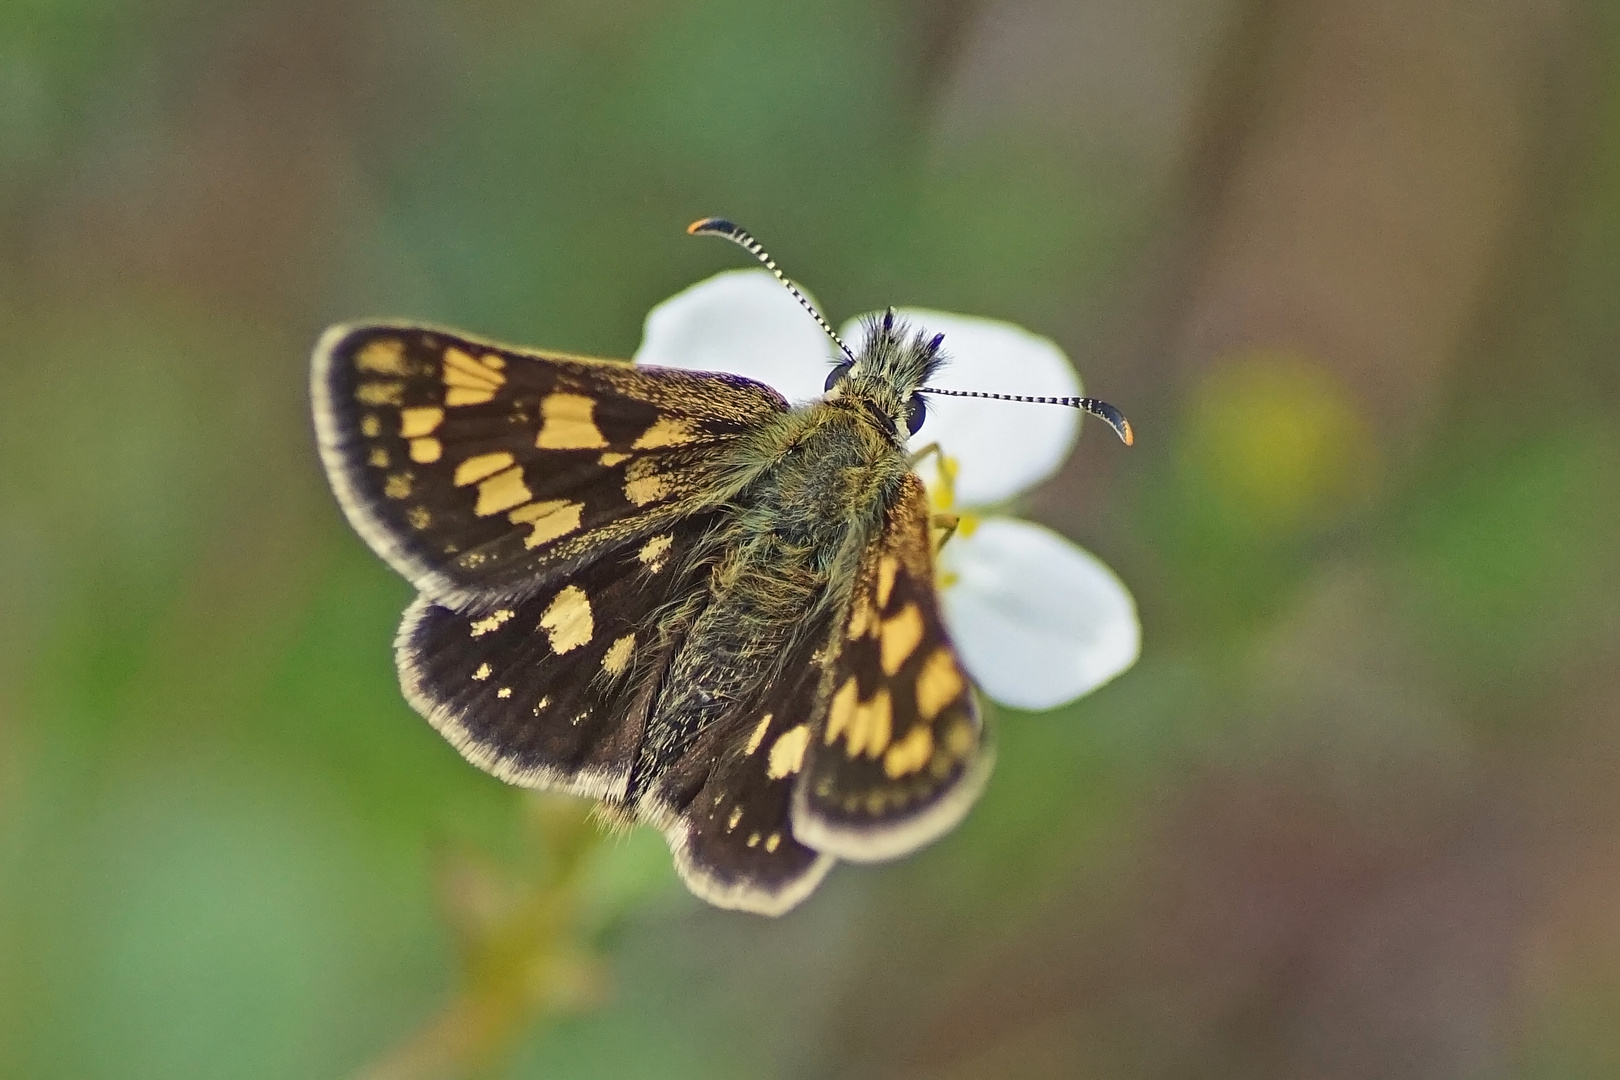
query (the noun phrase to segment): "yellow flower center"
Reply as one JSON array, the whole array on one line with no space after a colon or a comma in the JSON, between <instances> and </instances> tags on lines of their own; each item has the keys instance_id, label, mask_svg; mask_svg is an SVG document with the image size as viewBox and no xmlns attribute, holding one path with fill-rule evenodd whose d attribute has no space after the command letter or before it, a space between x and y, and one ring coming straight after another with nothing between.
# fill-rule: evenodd
<instances>
[{"instance_id":1,"label":"yellow flower center","mask_svg":"<svg viewBox=\"0 0 1620 1080\"><path fill-rule=\"evenodd\" d=\"M939 451L937 455L938 465L935 471L935 481L928 489L931 508L936 519L954 520L954 528L949 528L940 545L940 551L953 535L971 536L978 526L979 518L973 513L955 511L955 484L959 471L959 461ZM953 572L938 569L938 584L941 589L948 588L958 582L959 576Z\"/></svg>"}]
</instances>

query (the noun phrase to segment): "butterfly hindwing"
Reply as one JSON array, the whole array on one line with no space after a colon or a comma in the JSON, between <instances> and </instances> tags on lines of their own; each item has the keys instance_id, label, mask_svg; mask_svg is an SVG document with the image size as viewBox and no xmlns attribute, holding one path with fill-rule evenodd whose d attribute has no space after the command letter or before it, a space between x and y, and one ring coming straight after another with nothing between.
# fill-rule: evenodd
<instances>
[{"instance_id":1,"label":"butterfly hindwing","mask_svg":"<svg viewBox=\"0 0 1620 1080\"><path fill-rule=\"evenodd\" d=\"M774 390L742 377L692 373L511 348L441 329L385 323L336 327L323 336L315 351L312 388L321 454L347 516L368 543L430 598L453 607L488 608L527 597L602 554L727 498L721 464L727 446L788 406Z\"/></svg>"},{"instance_id":2,"label":"butterfly hindwing","mask_svg":"<svg viewBox=\"0 0 1620 1080\"><path fill-rule=\"evenodd\" d=\"M710 725L661 777L641 813L664 829L674 853L678 872L694 893L719 906L775 915L788 909L814 889L836 860L801 843L792 831L792 786L804 765L823 680L820 643L825 640L830 623L809 627L783 659L780 677Z\"/></svg>"},{"instance_id":3,"label":"butterfly hindwing","mask_svg":"<svg viewBox=\"0 0 1620 1080\"><path fill-rule=\"evenodd\" d=\"M690 552L713 521L702 514L646 539L628 544L530 597L491 609L455 610L422 597L407 611L395 646L404 695L469 761L511 783L609 799L622 799L651 702L671 644L659 639L654 611L692 586L687 564Z\"/></svg>"},{"instance_id":4,"label":"butterfly hindwing","mask_svg":"<svg viewBox=\"0 0 1620 1080\"><path fill-rule=\"evenodd\" d=\"M865 554L845 620L828 650L831 660L824 687L825 699L794 790L793 827L798 839L819 850L858 861L895 858L936 838L960 821L988 778L992 759L970 681L945 630L935 585L929 508L922 484L913 474L889 512L880 533Z\"/></svg>"},{"instance_id":5,"label":"butterfly hindwing","mask_svg":"<svg viewBox=\"0 0 1620 1080\"><path fill-rule=\"evenodd\" d=\"M768 913L784 911L812 890L838 856L861 861L897 857L941 835L961 818L983 786L992 763L970 684L944 631L935 590L928 506L922 484L911 476L866 554L849 604L802 628L774 680L708 727L664 774L644 816L665 828L683 878L695 893L718 905Z\"/></svg>"}]
</instances>

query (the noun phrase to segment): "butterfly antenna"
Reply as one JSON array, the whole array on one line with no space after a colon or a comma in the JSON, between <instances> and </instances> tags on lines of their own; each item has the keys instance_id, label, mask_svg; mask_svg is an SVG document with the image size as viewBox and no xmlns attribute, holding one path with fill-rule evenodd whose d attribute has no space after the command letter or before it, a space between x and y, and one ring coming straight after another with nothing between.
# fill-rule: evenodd
<instances>
[{"instance_id":1,"label":"butterfly antenna","mask_svg":"<svg viewBox=\"0 0 1620 1080\"><path fill-rule=\"evenodd\" d=\"M853 363L856 359L854 354L815 307L782 272L772 258L748 231L728 220L711 216L694 222L686 228L689 235L717 235L736 243L756 258L797 300L814 319L845 356Z\"/></svg>"},{"instance_id":2,"label":"butterfly antenna","mask_svg":"<svg viewBox=\"0 0 1620 1080\"><path fill-rule=\"evenodd\" d=\"M932 388L920 388L917 393L959 397L982 398L997 400L1058 405L1079 409L1096 416L1108 423L1126 446L1133 445L1134 435L1130 423L1117 408L1098 399L1087 397L1040 397Z\"/></svg>"}]
</instances>

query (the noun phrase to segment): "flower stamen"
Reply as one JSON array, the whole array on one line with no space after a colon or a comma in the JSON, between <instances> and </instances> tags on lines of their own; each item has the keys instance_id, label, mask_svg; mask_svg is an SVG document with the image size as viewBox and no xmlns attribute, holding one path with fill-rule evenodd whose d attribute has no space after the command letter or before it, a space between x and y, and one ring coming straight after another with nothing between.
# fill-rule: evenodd
<instances>
[{"instance_id":1,"label":"flower stamen","mask_svg":"<svg viewBox=\"0 0 1620 1080\"><path fill-rule=\"evenodd\" d=\"M945 454L935 442L913 458L913 466L919 463L923 457L931 453L938 460L932 483L928 485L930 501L937 514L950 514L956 505L955 486L960 467L957 459Z\"/></svg>"}]
</instances>

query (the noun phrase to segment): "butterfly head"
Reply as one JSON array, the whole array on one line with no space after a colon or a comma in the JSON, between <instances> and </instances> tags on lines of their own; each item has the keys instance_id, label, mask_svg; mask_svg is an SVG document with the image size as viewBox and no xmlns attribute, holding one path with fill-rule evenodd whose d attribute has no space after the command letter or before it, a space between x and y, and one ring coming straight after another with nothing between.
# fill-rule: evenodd
<instances>
[{"instance_id":1,"label":"butterfly head","mask_svg":"<svg viewBox=\"0 0 1620 1080\"><path fill-rule=\"evenodd\" d=\"M816 321L845 357L829 374L826 385L829 399L853 399L890 424L900 443L919 430L927 414L923 394L1057 405L1082 410L1105 420L1127 446L1135 441L1131 426L1118 409L1098 399L1077 396L1051 397L936 388L925 385L944 362L939 352L944 335L915 332L897 318L893 308L867 321L865 343L859 353L852 351L804 295L786 277L756 239L743 228L724 218L703 218L689 225L688 234L721 236L744 248L772 273Z\"/></svg>"},{"instance_id":2,"label":"butterfly head","mask_svg":"<svg viewBox=\"0 0 1620 1080\"><path fill-rule=\"evenodd\" d=\"M920 429L927 413L924 399L918 391L944 363L940 349L945 335L915 331L897 318L892 308L882 315L870 318L865 328L865 344L852 358L848 356L829 373L826 384L827 396L857 400L893 424L895 434L902 440Z\"/></svg>"}]
</instances>

